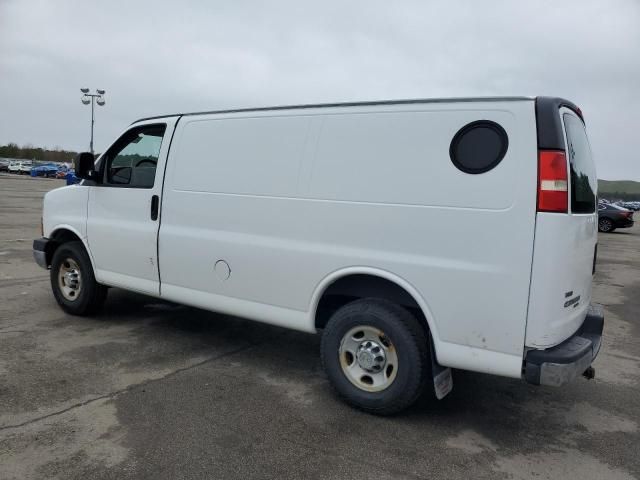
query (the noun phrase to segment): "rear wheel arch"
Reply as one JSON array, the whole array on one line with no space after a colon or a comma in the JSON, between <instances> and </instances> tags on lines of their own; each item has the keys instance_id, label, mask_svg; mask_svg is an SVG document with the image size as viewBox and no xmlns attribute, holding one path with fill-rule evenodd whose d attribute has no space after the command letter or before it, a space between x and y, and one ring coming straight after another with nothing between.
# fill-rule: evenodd
<instances>
[{"instance_id":1,"label":"rear wheel arch","mask_svg":"<svg viewBox=\"0 0 640 480\"><path fill-rule=\"evenodd\" d=\"M313 298L312 319L316 329L323 329L331 316L337 309L349 302L363 298L378 298L398 304L414 313L423 326L433 338L434 344L437 344L438 335L431 312L426 302L410 283L398 276L386 271L365 267L355 267L331 273L325 278L317 288Z\"/></svg>"}]
</instances>

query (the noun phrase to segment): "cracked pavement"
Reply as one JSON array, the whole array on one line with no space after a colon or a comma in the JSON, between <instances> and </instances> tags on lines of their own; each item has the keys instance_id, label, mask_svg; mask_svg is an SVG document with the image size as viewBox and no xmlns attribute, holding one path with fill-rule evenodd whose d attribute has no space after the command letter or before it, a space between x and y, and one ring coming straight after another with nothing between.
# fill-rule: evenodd
<instances>
[{"instance_id":1,"label":"cracked pavement","mask_svg":"<svg viewBox=\"0 0 640 480\"><path fill-rule=\"evenodd\" d=\"M32 261L31 241L39 235L41 199L45 191L62 185L62 181L0 176L0 479L79 478L283 478L470 479L625 479L640 478L640 386L640 227L601 235L594 300L605 305L605 338L593 382L581 378L562 389L529 386L521 381L466 372L454 372L454 390L444 401L424 400L404 414L389 418L374 417L351 409L333 396L319 363L319 337L181 306L112 288L104 311L94 318L76 318L62 313L51 295L47 274Z\"/></svg>"}]
</instances>

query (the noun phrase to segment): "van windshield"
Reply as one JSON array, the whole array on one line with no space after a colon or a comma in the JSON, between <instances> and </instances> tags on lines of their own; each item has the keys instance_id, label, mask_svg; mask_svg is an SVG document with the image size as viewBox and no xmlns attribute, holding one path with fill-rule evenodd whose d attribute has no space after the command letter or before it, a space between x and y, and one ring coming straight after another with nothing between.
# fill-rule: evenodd
<instances>
[{"instance_id":1,"label":"van windshield","mask_svg":"<svg viewBox=\"0 0 640 480\"><path fill-rule=\"evenodd\" d=\"M570 161L571 177L571 207L572 213L593 213L595 210L596 200L597 180L590 147L582 121L575 116L570 114L564 114L564 122L567 139L567 152Z\"/></svg>"}]
</instances>

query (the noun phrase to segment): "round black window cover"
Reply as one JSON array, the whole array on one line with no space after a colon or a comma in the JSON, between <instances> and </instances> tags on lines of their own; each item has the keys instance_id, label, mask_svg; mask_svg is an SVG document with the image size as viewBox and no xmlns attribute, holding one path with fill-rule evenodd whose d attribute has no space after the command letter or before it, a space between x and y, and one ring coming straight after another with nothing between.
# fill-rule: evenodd
<instances>
[{"instance_id":1,"label":"round black window cover","mask_svg":"<svg viewBox=\"0 0 640 480\"><path fill-rule=\"evenodd\" d=\"M462 171L471 174L478 174L486 172L497 166L504 157L508 148L508 137L504 129L497 123L487 120L481 120L467 124L456 133L450 145L450 157L455 166Z\"/></svg>"}]
</instances>

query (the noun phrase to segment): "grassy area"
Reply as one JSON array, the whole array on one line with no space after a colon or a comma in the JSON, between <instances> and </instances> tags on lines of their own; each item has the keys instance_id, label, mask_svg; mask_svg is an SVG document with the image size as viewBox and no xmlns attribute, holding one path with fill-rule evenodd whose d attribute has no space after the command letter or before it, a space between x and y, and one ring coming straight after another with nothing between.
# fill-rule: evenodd
<instances>
[{"instance_id":1,"label":"grassy area","mask_svg":"<svg viewBox=\"0 0 640 480\"><path fill-rule=\"evenodd\" d=\"M631 200L640 200L640 182L627 180L614 181L610 180L598 180L598 193L601 198Z\"/></svg>"}]
</instances>

